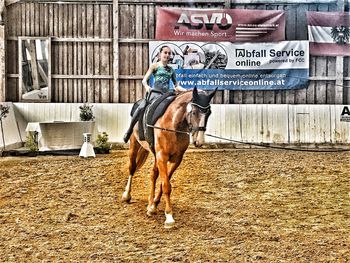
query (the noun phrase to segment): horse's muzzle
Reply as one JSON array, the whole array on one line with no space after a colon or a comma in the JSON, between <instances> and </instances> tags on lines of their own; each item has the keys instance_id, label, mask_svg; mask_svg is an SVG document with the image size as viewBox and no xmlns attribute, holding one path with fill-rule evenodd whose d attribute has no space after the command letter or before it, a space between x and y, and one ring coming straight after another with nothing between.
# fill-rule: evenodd
<instances>
[{"instance_id":1,"label":"horse's muzzle","mask_svg":"<svg viewBox=\"0 0 350 263\"><path fill-rule=\"evenodd\" d=\"M200 147L205 143L204 138L204 131L198 131L194 133L192 139L193 139L193 143L195 147L199 148Z\"/></svg>"},{"instance_id":2,"label":"horse's muzzle","mask_svg":"<svg viewBox=\"0 0 350 263\"><path fill-rule=\"evenodd\" d=\"M194 143L195 147L199 148L203 145L199 143L200 142L195 141Z\"/></svg>"}]
</instances>

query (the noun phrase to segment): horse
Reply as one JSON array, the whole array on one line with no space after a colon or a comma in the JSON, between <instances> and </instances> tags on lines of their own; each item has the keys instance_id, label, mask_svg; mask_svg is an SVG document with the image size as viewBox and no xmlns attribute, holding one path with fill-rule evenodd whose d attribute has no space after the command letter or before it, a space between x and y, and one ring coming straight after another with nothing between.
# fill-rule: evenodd
<instances>
[{"instance_id":1,"label":"horse","mask_svg":"<svg viewBox=\"0 0 350 263\"><path fill-rule=\"evenodd\" d=\"M197 147L201 147L204 142L204 136L209 115L211 114L210 102L217 89L207 93L196 88L189 90L177 95L174 101L172 101L162 116L158 119L153 127L154 131L154 146L152 149L146 141L139 141L138 125L135 125L133 132L130 138L128 171L129 175L125 190L122 195L122 201L129 203L131 199L131 194L132 178L136 171L142 167L151 151L154 157L154 162L150 177L151 187L148 200L147 215L150 216L157 212L157 208L163 193L165 196L165 219L164 228L171 228L175 226L172 207L170 200L171 188L170 180L173 174L180 164L189 145L191 135L193 143ZM160 181L159 191L155 197L156 182L160 175Z\"/></svg>"}]
</instances>

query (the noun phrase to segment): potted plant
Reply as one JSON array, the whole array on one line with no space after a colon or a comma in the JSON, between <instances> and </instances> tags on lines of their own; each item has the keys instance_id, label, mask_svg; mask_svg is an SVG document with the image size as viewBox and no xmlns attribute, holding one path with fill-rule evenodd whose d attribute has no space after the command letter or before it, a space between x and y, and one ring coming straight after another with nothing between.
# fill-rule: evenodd
<instances>
[{"instance_id":1,"label":"potted plant","mask_svg":"<svg viewBox=\"0 0 350 263\"><path fill-rule=\"evenodd\" d=\"M83 121L93 121L95 118L92 111L93 105L89 105L84 103L84 105L80 106L79 105L80 113L80 120Z\"/></svg>"},{"instance_id":2,"label":"potted plant","mask_svg":"<svg viewBox=\"0 0 350 263\"><path fill-rule=\"evenodd\" d=\"M108 134L105 132L101 132L103 133L98 134L97 138L95 142L95 149L96 153L109 153L111 147L111 143L108 142L109 138Z\"/></svg>"}]
</instances>

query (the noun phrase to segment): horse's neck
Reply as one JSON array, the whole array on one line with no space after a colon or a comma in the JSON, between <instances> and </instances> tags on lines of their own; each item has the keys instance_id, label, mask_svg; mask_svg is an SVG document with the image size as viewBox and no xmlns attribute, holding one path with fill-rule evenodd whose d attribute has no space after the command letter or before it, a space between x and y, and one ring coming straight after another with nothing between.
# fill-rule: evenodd
<instances>
[{"instance_id":1,"label":"horse's neck","mask_svg":"<svg viewBox=\"0 0 350 263\"><path fill-rule=\"evenodd\" d=\"M186 110L187 105L191 102L192 98L192 94L191 92L187 92L183 94L182 94L175 99L171 106L173 106L172 113L173 126L177 129L185 130L188 128L188 124L186 118L187 111Z\"/></svg>"},{"instance_id":2,"label":"horse's neck","mask_svg":"<svg viewBox=\"0 0 350 263\"><path fill-rule=\"evenodd\" d=\"M177 104L183 104L185 103L186 105L191 102L192 98L192 93L191 91L187 91L183 93L179 95L178 95L174 102L177 102Z\"/></svg>"}]
</instances>

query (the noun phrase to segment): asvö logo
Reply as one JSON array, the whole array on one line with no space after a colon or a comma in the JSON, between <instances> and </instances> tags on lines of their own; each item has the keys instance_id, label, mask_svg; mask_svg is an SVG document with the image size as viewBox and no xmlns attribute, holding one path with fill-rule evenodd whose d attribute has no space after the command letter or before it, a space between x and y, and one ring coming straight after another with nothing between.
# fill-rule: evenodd
<instances>
[{"instance_id":1,"label":"asv\u00f6 logo","mask_svg":"<svg viewBox=\"0 0 350 263\"><path fill-rule=\"evenodd\" d=\"M213 13L211 16L207 14L192 14L188 16L186 13L181 13L180 17L179 18L175 27L175 29L179 29L181 27L179 26L184 26L188 28L189 29L202 29L204 25L207 30L213 30L214 25L217 25L219 29L224 30L226 30L231 27L232 23L232 18L229 14L225 13Z\"/></svg>"}]
</instances>

